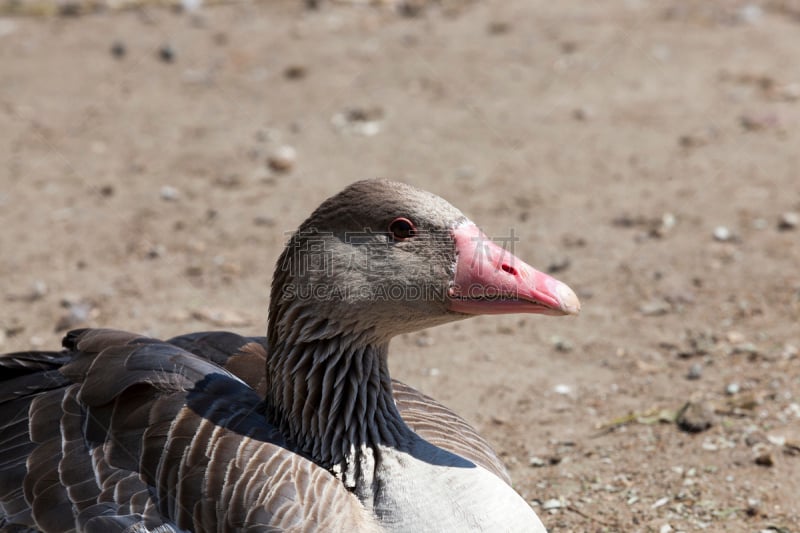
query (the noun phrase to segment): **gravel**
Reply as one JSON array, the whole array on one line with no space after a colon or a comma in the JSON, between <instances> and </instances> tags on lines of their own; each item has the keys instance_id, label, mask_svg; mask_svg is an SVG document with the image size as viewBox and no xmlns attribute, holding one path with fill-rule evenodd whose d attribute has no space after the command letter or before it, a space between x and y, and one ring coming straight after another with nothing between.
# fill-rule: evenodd
<instances>
[{"instance_id":1,"label":"gravel","mask_svg":"<svg viewBox=\"0 0 800 533\"><path fill-rule=\"evenodd\" d=\"M690 367L687 373L687 379L692 380L697 380L701 379L703 371L703 365L699 363L693 363Z\"/></svg>"},{"instance_id":2,"label":"gravel","mask_svg":"<svg viewBox=\"0 0 800 533\"><path fill-rule=\"evenodd\" d=\"M716 241L723 242L728 242L733 240L734 236L733 232L725 226L717 226L713 231L713 237Z\"/></svg>"},{"instance_id":3,"label":"gravel","mask_svg":"<svg viewBox=\"0 0 800 533\"><path fill-rule=\"evenodd\" d=\"M780 215L778 223L778 229L782 231L787 231L796 229L800 224L800 213L794 212L787 212Z\"/></svg>"},{"instance_id":4,"label":"gravel","mask_svg":"<svg viewBox=\"0 0 800 533\"><path fill-rule=\"evenodd\" d=\"M697 433L702 432L710 428L714 422L714 413L710 406L704 403L698 403L689 401L685 404L678 413L676 419L677 426L682 430L688 433Z\"/></svg>"},{"instance_id":5,"label":"gravel","mask_svg":"<svg viewBox=\"0 0 800 533\"><path fill-rule=\"evenodd\" d=\"M177 201L180 196L180 192L174 187L167 185L161 187L160 192L160 196L162 200L169 201Z\"/></svg>"},{"instance_id":6,"label":"gravel","mask_svg":"<svg viewBox=\"0 0 800 533\"><path fill-rule=\"evenodd\" d=\"M274 171L283 173L291 171L295 165L297 160L297 152L292 146L286 145L280 145L273 150L268 157L268 166Z\"/></svg>"},{"instance_id":7,"label":"gravel","mask_svg":"<svg viewBox=\"0 0 800 533\"><path fill-rule=\"evenodd\" d=\"M174 62L176 57L176 53L173 47L169 44L164 44L159 48L158 52L158 56L160 60L166 63L170 63Z\"/></svg>"}]
</instances>

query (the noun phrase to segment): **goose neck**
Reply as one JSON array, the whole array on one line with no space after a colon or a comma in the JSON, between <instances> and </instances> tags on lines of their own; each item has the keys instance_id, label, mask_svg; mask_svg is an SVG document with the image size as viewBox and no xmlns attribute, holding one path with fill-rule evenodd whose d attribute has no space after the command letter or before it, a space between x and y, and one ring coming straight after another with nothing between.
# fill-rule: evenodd
<instances>
[{"instance_id":1,"label":"goose neck","mask_svg":"<svg viewBox=\"0 0 800 533\"><path fill-rule=\"evenodd\" d=\"M387 358L388 342L369 342L367 334L341 334L305 341L297 337L292 343L275 338L267 363L267 417L300 452L338 476L349 486L355 488L361 480L371 478L377 459L378 450L383 446L405 450L413 439L413 433L404 422L394 402Z\"/></svg>"}]
</instances>

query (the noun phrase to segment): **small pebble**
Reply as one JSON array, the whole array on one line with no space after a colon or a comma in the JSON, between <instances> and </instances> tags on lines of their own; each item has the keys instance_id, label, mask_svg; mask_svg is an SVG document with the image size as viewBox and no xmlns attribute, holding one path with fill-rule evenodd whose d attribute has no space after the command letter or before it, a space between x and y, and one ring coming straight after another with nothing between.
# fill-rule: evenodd
<instances>
[{"instance_id":1,"label":"small pebble","mask_svg":"<svg viewBox=\"0 0 800 533\"><path fill-rule=\"evenodd\" d=\"M745 354L750 355L751 359L757 357L759 354L759 349L752 343L742 343L731 347L728 351L729 354Z\"/></svg>"},{"instance_id":2,"label":"small pebble","mask_svg":"<svg viewBox=\"0 0 800 533\"><path fill-rule=\"evenodd\" d=\"M40 299L45 296L48 292L48 286L44 281L40 280L36 280L33 284L31 288L31 292L29 296L29 301L34 301Z\"/></svg>"},{"instance_id":3,"label":"small pebble","mask_svg":"<svg viewBox=\"0 0 800 533\"><path fill-rule=\"evenodd\" d=\"M750 2L739 9L737 15L739 20L745 23L752 24L758 23L761 19L763 15L763 9L759 6Z\"/></svg>"},{"instance_id":4,"label":"small pebble","mask_svg":"<svg viewBox=\"0 0 800 533\"><path fill-rule=\"evenodd\" d=\"M783 453L790 456L796 456L800 455L800 442L791 442L787 441L783 447Z\"/></svg>"},{"instance_id":5,"label":"small pebble","mask_svg":"<svg viewBox=\"0 0 800 533\"><path fill-rule=\"evenodd\" d=\"M126 55L127 51L125 44L120 41L115 41L111 47L111 55L117 59L122 59Z\"/></svg>"},{"instance_id":6,"label":"small pebble","mask_svg":"<svg viewBox=\"0 0 800 533\"><path fill-rule=\"evenodd\" d=\"M269 216L260 215L255 217L253 223L258 226L273 227L276 223L274 218Z\"/></svg>"},{"instance_id":7,"label":"small pebble","mask_svg":"<svg viewBox=\"0 0 800 533\"><path fill-rule=\"evenodd\" d=\"M740 331L732 330L727 332L725 336L728 342L732 344L740 344L746 342L746 337Z\"/></svg>"},{"instance_id":8,"label":"small pebble","mask_svg":"<svg viewBox=\"0 0 800 533\"><path fill-rule=\"evenodd\" d=\"M166 247L161 244L155 244L148 249L145 256L149 259L156 259L161 257L166 254Z\"/></svg>"},{"instance_id":9,"label":"small pebble","mask_svg":"<svg viewBox=\"0 0 800 533\"><path fill-rule=\"evenodd\" d=\"M665 524L660 527L659 532L660 533L670 533L674 531L673 527L669 524Z\"/></svg>"},{"instance_id":10,"label":"small pebble","mask_svg":"<svg viewBox=\"0 0 800 533\"><path fill-rule=\"evenodd\" d=\"M776 87L773 92L775 97L781 100L790 101L796 101L800 99L800 83L789 83Z\"/></svg>"},{"instance_id":11,"label":"small pebble","mask_svg":"<svg viewBox=\"0 0 800 533\"><path fill-rule=\"evenodd\" d=\"M713 351L717 343L717 339L713 333L705 331L690 331L686 332L686 339L688 346L678 351L678 356L684 358L689 358L699 356L707 355Z\"/></svg>"},{"instance_id":12,"label":"small pebble","mask_svg":"<svg viewBox=\"0 0 800 533\"><path fill-rule=\"evenodd\" d=\"M651 505L651 508L655 509L661 507L665 505L669 502L670 498L666 497L662 497Z\"/></svg>"},{"instance_id":13,"label":"small pebble","mask_svg":"<svg viewBox=\"0 0 800 533\"><path fill-rule=\"evenodd\" d=\"M796 357L800 354L800 348L794 345L788 343L783 346L781 356L785 359L792 359Z\"/></svg>"},{"instance_id":14,"label":"small pebble","mask_svg":"<svg viewBox=\"0 0 800 533\"><path fill-rule=\"evenodd\" d=\"M504 335L511 335L515 333L515 329L512 327L508 325L502 324L498 324L497 328L497 332Z\"/></svg>"},{"instance_id":15,"label":"small pebble","mask_svg":"<svg viewBox=\"0 0 800 533\"><path fill-rule=\"evenodd\" d=\"M180 193L176 188L171 186L165 185L160 190L160 196L163 200L168 201L175 201L179 199Z\"/></svg>"},{"instance_id":16,"label":"small pebble","mask_svg":"<svg viewBox=\"0 0 800 533\"><path fill-rule=\"evenodd\" d=\"M558 499L550 499L542 502L542 510L554 510L563 507L563 503Z\"/></svg>"},{"instance_id":17,"label":"small pebble","mask_svg":"<svg viewBox=\"0 0 800 533\"><path fill-rule=\"evenodd\" d=\"M280 135L280 134L277 130L268 128L259 128L255 133L255 137L256 141L261 142L270 142L277 141Z\"/></svg>"},{"instance_id":18,"label":"small pebble","mask_svg":"<svg viewBox=\"0 0 800 533\"><path fill-rule=\"evenodd\" d=\"M467 165L463 165L456 169L455 174L456 179L463 180L470 180L476 177L476 173L475 169Z\"/></svg>"},{"instance_id":19,"label":"small pebble","mask_svg":"<svg viewBox=\"0 0 800 533\"><path fill-rule=\"evenodd\" d=\"M761 131L778 129L780 125L777 116L770 114L764 114L760 115L754 114L748 114L740 116L740 123L743 128L748 131Z\"/></svg>"},{"instance_id":20,"label":"small pebble","mask_svg":"<svg viewBox=\"0 0 800 533\"><path fill-rule=\"evenodd\" d=\"M268 164L271 169L278 172L288 172L293 168L296 162L297 156L296 150L292 147L288 145L282 145L275 149L268 157Z\"/></svg>"},{"instance_id":21,"label":"small pebble","mask_svg":"<svg viewBox=\"0 0 800 533\"><path fill-rule=\"evenodd\" d=\"M688 433L698 433L707 430L713 425L714 419L714 414L712 409L706 403L687 402L678 413L676 417L676 423L678 428Z\"/></svg>"},{"instance_id":22,"label":"small pebble","mask_svg":"<svg viewBox=\"0 0 800 533\"><path fill-rule=\"evenodd\" d=\"M767 467L771 467L774 466L774 459L771 453L766 452L757 456L754 461L756 465Z\"/></svg>"},{"instance_id":23,"label":"small pebble","mask_svg":"<svg viewBox=\"0 0 800 533\"><path fill-rule=\"evenodd\" d=\"M172 63L175 59L175 51L170 44L165 44L159 48L158 55L161 60L166 63Z\"/></svg>"},{"instance_id":24,"label":"small pebble","mask_svg":"<svg viewBox=\"0 0 800 533\"><path fill-rule=\"evenodd\" d=\"M782 214L779 218L778 225L778 229L782 231L788 231L796 229L800 224L800 213L794 212L787 212Z\"/></svg>"},{"instance_id":25,"label":"small pebble","mask_svg":"<svg viewBox=\"0 0 800 533\"><path fill-rule=\"evenodd\" d=\"M569 257L560 257L550 262L547 268L548 273L555 274L566 270L571 266L571 261Z\"/></svg>"},{"instance_id":26,"label":"small pebble","mask_svg":"<svg viewBox=\"0 0 800 533\"><path fill-rule=\"evenodd\" d=\"M773 445L781 447L785 445L786 441L786 440L785 436L779 435L767 435L767 441Z\"/></svg>"},{"instance_id":27,"label":"small pebble","mask_svg":"<svg viewBox=\"0 0 800 533\"><path fill-rule=\"evenodd\" d=\"M284 69L284 77L289 80L293 80L294 81L302 79L306 77L307 71L306 67L299 65L290 65Z\"/></svg>"},{"instance_id":28,"label":"small pebble","mask_svg":"<svg viewBox=\"0 0 800 533\"><path fill-rule=\"evenodd\" d=\"M747 506L745 510L746 514L751 517L756 516L759 514L761 506L761 500L754 498L747 498Z\"/></svg>"},{"instance_id":29,"label":"small pebble","mask_svg":"<svg viewBox=\"0 0 800 533\"><path fill-rule=\"evenodd\" d=\"M661 316L666 314L671 311L672 307L669 303L663 300L654 300L643 304L640 306L639 310L643 315L648 316Z\"/></svg>"},{"instance_id":30,"label":"small pebble","mask_svg":"<svg viewBox=\"0 0 800 533\"><path fill-rule=\"evenodd\" d=\"M80 15L84 12L83 5L76 1L70 0L65 1L65 2L58 4L58 15L66 17L75 17Z\"/></svg>"},{"instance_id":31,"label":"small pebble","mask_svg":"<svg viewBox=\"0 0 800 533\"><path fill-rule=\"evenodd\" d=\"M378 134L382 130L381 122L384 117L384 110L380 107L374 107L370 108L362 107L354 107L334 115L331 120L334 127L346 132L364 136L373 136Z\"/></svg>"},{"instance_id":32,"label":"small pebble","mask_svg":"<svg viewBox=\"0 0 800 533\"><path fill-rule=\"evenodd\" d=\"M554 349L559 352L566 353L572 351L573 345L569 340L556 336L551 338Z\"/></svg>"},{"instance_id":33,"label":"small pebble","mask_svg":"<svg viewBox=\"0 0 800 533\"><path fill-rule=\"evenodd\" d=\"M548 463L544 460L536 456L532 456L529 460L529 465L532 467L538 468L546 466Z\"/></svg>"},{"instance_id":34,"label":"small pebble","mask_svg":"<svg viewBox=\"0 0 800 533\"><path fill-rule=\"evenodd\" d=\"M184 11L189 13L193 13L198 11L202 5L203 1L201 0L180 0L180 6Z\"/></svg>"},{"instance_id":35,"label":"small pebble","mask_svg":"<svg viewBox=\"0 0 800 533\"><path fill-rule=\"evenodd\" d=\"M74 328L79 325L86 323L92 314L94 308L91 303L84 301L64 303L67 308L67 313L59 318L54 330L58 332Z\"/></svg>"},{"instance_id":36,"label":"small pebble","mask_svg":"<svg viewBox=\"0 0 800 533\"><path fill-rule=\"evenodd\" d=\"M726 242L732 240L733 234L727 227L723 226L717 226L713 231L713 235L714 239L720 242Z\"/></svg>"},{"instance_id":37,"label":"small pebble","mask_svg":"<svg viewBox=\"0 0 800 533\"><path fill-rule=\"evenodd\" d=\"M725 391L727 395L735 395L739 393L740 391L740 386L738 383L734 382L727 385Z\"/></svg>"},{"instance_id":38,"label":"small pebble","mask_svg":"<svg viewBox=\"0 0 800 533\"><path fill-rule=\"evenodd\" d=\"M744 441L748 447L753 447L757 445L765 443L765 437L760 431L754 431L747 434Z\"/></svg>"},{"instance_id":39,"label":"small pebble","mask_svg":"<svg viewBox=\"0 0 800 533\"><path fill-rule=\"evenodd\" d=\"M561 44L561 51L565 54L573 54L578 50L579 46L577 42L573 41L563 41Z\"/></svg>"},{"instance_id":40,"label":"small pebble","mask_svg":"<svg viewBox=\"0 0 800 533\"><path fill-rule=\"evenodd\" d=\"M571 393L573 389L569 386L564 384L559 384L554 387L554 392L561 395L567 395Z\"/></svg>"},{"instance_id":41,"label":"small pebble","mask_svg":"<svg viewBox=\"0 0 800 533\"><path fill-rule=\"evenodd\" d=\"M403 0L397 4L397 12L401 15L410 18L415 18L421 16L425 7L425 3L421 0Z\"/></svg>"},{"instance_id":42,"label":"small pebble","mask_svg":"<svg viewBox=\"0 0 800 533\"><path fill-rule=\"evenodd\" d=\"M184 70L181 77L184 82L190 85L197 85L210 84L212 80L213 72L211 69L196 69L190 68Z\"/></svg>"},{"instance_id":43,"label":"small pebble","mask_svg":"<svg viewBox=\"0 0 800 533\"><path fill-rule=\"evenodd\" d=\"M415 340L415 344L420 347L428 347L434 344L433 338L428 335L419 335Z\"/></svg>"},{"instance_id":44,"label":"small pebble","mask_svg":"<svg viewBox=\"0 0 800 533\"><path fill-rule=\"evenodd\" d=\"M709 143L709 139L708 135L694 133L692 134L683 134L678 137L678 144L680 147L688 149L700 147L707 145Z\"/></svg>"},{"instance_id":45,"label":"small pebble","mask_svg":"<svg viewBox=\"0 0 800 533\"><path fill-rule=\"evenodd\" d=\"M566 234L561 239L564 246L570 248L577 248L586 246L587 242L583 236L570 234Z\"/></svg>"},{"instance_id":46,"label":"small pebble","mask_svg":"<svg viewBox=\"0 0 800 533\"><path fill-rule=\"evenodd\" d=\"M511 30L511 26L508 22L502 21L493 21L488 24L487 30L490 35L498 35L507 33Z\"/></svg>"},{"instance_id":47,"label":"small pebble","mask_svg":"<svg viewBox=\"0 0 800 533\"><path fill-rule=\"evenodd\" d=\"M212 39L213 43L218 46L224 46L229 43L229 39L228 34L222 31L220 31L213 34Z\"/></svg>"},{"instance_id":48,"label":"small pebble","mask_svg":"<svg viewBox=\"0 0 800 533\"><path fill-rule=\"evenodd\" d=\"M586 121L592 118L593 113L591 109L587 107L582 106L576 108L572 110L572 118L578 121Z\"/></svg>"},{"instance_id":49,"label":"small pebble","mask_svg":"<svg viewBox=\"0 0 800 533\"><path fill-rule=\"evenodd\" d=\"M627 214L623 214L616 217L612 220L612 225L625 228L630 228L642 225L646 223L645 217L634 216Z\"/></svg>"},{"instance_id":50,"label":"small pebble","mask_svg":"<svg viewBox=\"0 0 800 533\"><path fill-rule=\"evenodd\" d=\"M242 185L242 180L240 176L236 174L224 174L219 176L214 180L214 184L224 188L232 189L238 187Z\"/></svg>"},{"instance_id":51,"label":"small pebble","mask_svg":"<svg viewBox=\"0 0 800 533\"><path fill-rule=\"evenodd\" d=\"M693 363L690 367L687 373L687 379L692 380L697 380L701 379L703 371L703 366L698 363Z\"/></svg>"},{"instance_id":52,"label":"small pebble","mask_svg":"<svg viewBox=\"0 0 800 533\"><path fill-rule=\"evenodd\" d=\"M225 309L201 308L191 311L192 318L221 327L242 327L252 325L252 320L232 310Z\"/></svg>"},{"instance_id":53,"label":"small pebble","mask_svg":"<svg viewBox=\"0 0 800 533\"><path fill-rule=\"evenodd\" d=\"M198 277L203 275L203 268L198 265L191 265L185 268L185 275L192 277Z\"/></svg>"},{"instance_id":54,"label":"small pebble","mask_svg":"<svg viewBox=\"0 0 800 533\"><path fill-rule=\"evenodd\" d=\"M663 214L661 218L653 221L648 233L650 237L663 238L675 227L677 221L676 216L668 212Z\"/></svg>"}]
</instances>

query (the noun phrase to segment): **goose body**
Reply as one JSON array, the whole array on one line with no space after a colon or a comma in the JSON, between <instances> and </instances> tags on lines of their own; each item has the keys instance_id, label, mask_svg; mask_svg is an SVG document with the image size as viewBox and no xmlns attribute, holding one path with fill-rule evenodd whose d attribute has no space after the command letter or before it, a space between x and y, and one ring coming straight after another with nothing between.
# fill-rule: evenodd
<instances>
[{"instance_id":1,"label":"goose body","mask_svg":"<svg viewBox=\"0 0 800 533\"><path fill-rule=\"evenodd\" d=\"M114 330L88 329L68 333L61 352L23 352L0 356L0 531L168 532L173 531L416 532L486 531L546 531L531 507L514 491L499 457L468 423L437 402L389 376L388 341L398 334L483 313L528 312L557 315L578 313L578 303L572 290L492 245L463 214L438 197L400 183L374 180L355 183L323 204L301 225L279 260L272 286L268 337L246 337L224 332L195 333L163 341ZM309 249L323 252L309 262Z\"/></svg>"},{"instance_id":2,"label":"goose body","mask_svg":"<svg viewBox=\"0 0 800 533\"><path fill-rule=\"evenodd\" d=\"M495 475L481 467L465 466L462 458L435 446L420 438L413 443L409 452L384 447L379 450L382 462L380 477L386 488L374 510L385 530L398 532L491 531L546 531L529 505L507 484ZM436 496L432 495L430 480L435 480L445 491ZM454 500L450 495L459 495Z\"/></svg>"}]
</instances>

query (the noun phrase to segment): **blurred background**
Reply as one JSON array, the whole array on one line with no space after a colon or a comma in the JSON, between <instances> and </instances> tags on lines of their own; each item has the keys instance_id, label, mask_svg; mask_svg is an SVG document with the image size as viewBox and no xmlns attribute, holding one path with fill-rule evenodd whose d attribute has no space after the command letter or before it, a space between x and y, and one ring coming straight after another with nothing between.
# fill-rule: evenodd
<instances>
[{"instance_id":1,"label":"blurred background","mask_svg":"<svg viewBox=\"0 0 800 533\"><path fill-rule=\"evenodd\" d=\"M228 329L247 334L264 333L270 275L287 236L321 201L356 179L387 176L425 188L451 201L494 237L518 236L514 253L572 286L583 300L583 314L574 320L531 316L483 317L399 338L391 346L393 375L437 398L474 423L500 451L519 490L553 531L796 531L800 522L800 115L800 1L617 0L583 1L506 0L377 2L280 0L207 4L199 0L176 4L2 0L0 15L0 350L56 347L67 328L109 326L164 337L201 329Z\"/></svg>"}]
</instances>

